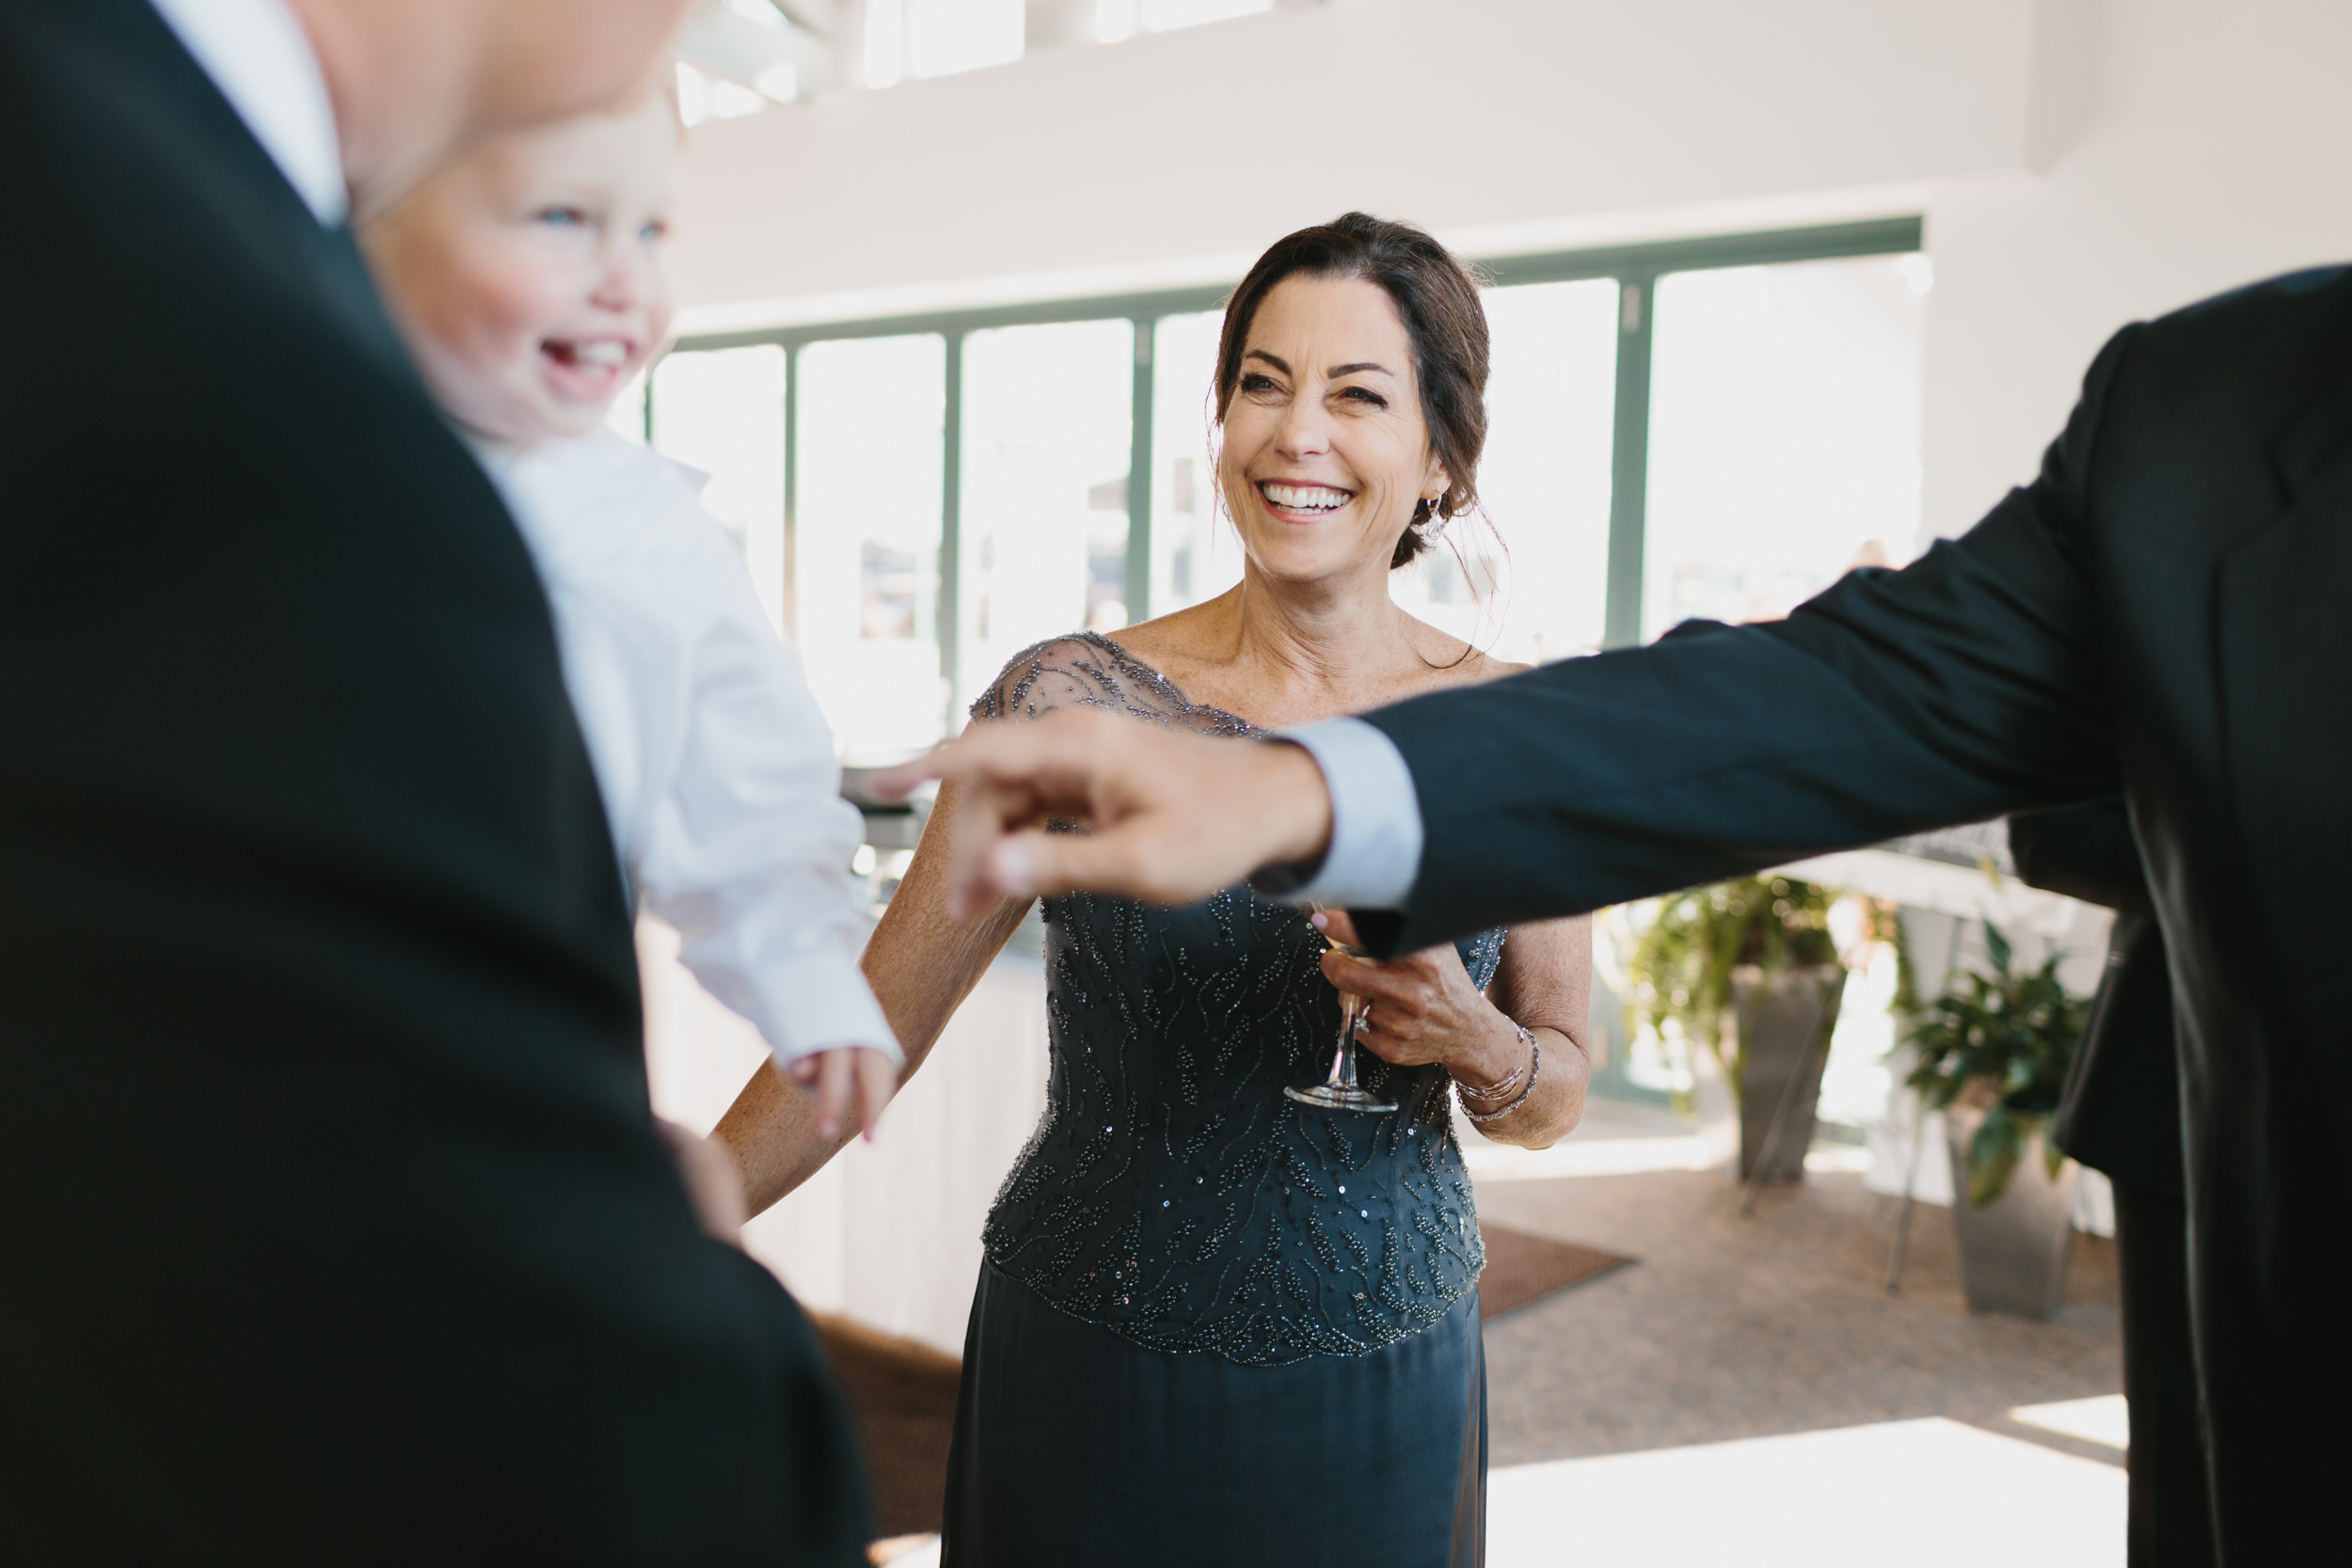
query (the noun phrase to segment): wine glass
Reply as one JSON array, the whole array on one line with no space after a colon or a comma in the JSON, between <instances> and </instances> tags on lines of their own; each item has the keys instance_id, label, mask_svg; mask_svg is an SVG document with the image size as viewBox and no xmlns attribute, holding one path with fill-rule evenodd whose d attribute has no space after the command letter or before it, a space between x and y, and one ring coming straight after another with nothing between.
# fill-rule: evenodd
<instances>
[{"instance_id":1,"label":"wine glass","mask_svg":"<svg viewBox=\"0 0 2352 1568\"><path fill-rule=\"evenodd\" d=\"M1335 1053L1329 1074L1324 1082L1306 1087L1286 1086L1283 1092L1295 1101L1325 1108L1374 1113L1396 1111L1397 1105L1381 1101L1358 1084L1356 1061L1356 1031L1365 1000L1354 992L1340 991L1341 1023ZM1340 942L1326 933L1320 933L1329 948L1356 961L1375 962L1375 957L1361 948ZM1327 907L1319 904L1310 907L1319 912Z\"/></svg>"}]
</instances>

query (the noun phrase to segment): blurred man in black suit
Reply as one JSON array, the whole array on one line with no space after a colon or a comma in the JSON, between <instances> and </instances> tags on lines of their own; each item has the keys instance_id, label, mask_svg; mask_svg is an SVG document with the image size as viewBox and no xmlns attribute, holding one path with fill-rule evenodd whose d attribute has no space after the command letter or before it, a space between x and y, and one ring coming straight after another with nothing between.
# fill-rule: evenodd
<instances>
[{"instance_id":1,"label":"blurred man in black suit","mask_svg":"<svg viewBox=\"0 0 2352 1568\"><path fill-rule=\"evenodd\" d=\"M629 914L591 772L562 687L547 606L515 528L412 374L340 221L380 203L468 136L604 103L644 80L681 0L13 0L0 10L0 207L11 214L0 271L0 1560L39 1561L862 1561L862 1483L805 1322L759 1266L702 1231L648 1110Z\"/></svg>"},{"instance_id":2,"label":"blurred man in black suit","mask_svg":"<svg viewBox=\"0 0 2352 1568\"><path fill-rule=\"evenodd\" d=\"M2116 911L2106 966L2051 1130L2058 1148L2111 1180L2122 1287L2124 1383L2130 1416L2130 1560L2134 1568L2203 1568L2215 1560L2190 1318L2180 1080L2167 953L2123 801L2111 800L2010 817L2008 841L2023 881Z\"/></svg>"},{"instance_id":3,"label":"blurred man in black suit","mask_svg":"<svg viewBox=\"0 0 2352 1568\"><path fill-rule=\"evenodd\" d=\"M2343 890L2352 885L2352 271L2330 267L2254 286L2120 333L2099 356L2038 480L1900 572L1854 572L1787 618L1577 660L1311 728L1287 744L1234 745L1078 713L978 733L896 781L935 772L960 788L957 896L1053 893L1074 887L1188 902L1259 868L1300 897L1349 906L1369 942L1385 955L1502 923L1559 916L1939 825L2123 794L2167 946L2178 1012L2194 1328L2218 1558L2231 1565L2296 1560L2340 1532L2331 1482L2351 1464L2352 1343L2341 1325L2352 1286L2340 1195L2352 1151L2352 1056L2341 1049ZM1046 833L1046 819L1088 816L1092 834Z\"/></svg>"}]
</instances>

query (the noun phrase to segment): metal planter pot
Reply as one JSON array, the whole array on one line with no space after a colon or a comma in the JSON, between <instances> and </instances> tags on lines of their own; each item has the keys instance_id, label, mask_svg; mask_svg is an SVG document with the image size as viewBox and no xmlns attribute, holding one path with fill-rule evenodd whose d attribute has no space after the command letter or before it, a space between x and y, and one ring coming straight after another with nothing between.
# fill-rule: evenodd
<instances>
[{"instance_id":1,"label":"metal planter pot","mask_svg":"<svg viewBox=\"0 0 2352 1568\"><path fill-rule=\"evenodd\" d=\"M1764 1182L1801 1181L1814 1131L1815 1112L1830 1038L1838 1016L1846 975L1843 968L1829 966L1770 973L1746 965L1731 973L1731 999L1742 1060L1739 1090L1740 1133L1736 1180L1750 1182L1761 1163Z\"/></svg>"},{"instance_id":2,"label":"metal planter pot","mask_svg":"<svg viewBox=\"0 0 2352 1568\"><path fill-rule=\"evenodd\" d=\"M2046 1126L2035 1128L2007 1188L1992 1204L1979 1210L1968 1199L1968 1147L1985 1112L1956 1104L1944 1112L1955 1194L1953 1210L1963 1288L1970 1308L2047 1321L2058 1311L2073 1236L2078 1166L2067 1160L2055 1181L2049 1175L2045 1156Z\"/></svg>"}]
</instances>

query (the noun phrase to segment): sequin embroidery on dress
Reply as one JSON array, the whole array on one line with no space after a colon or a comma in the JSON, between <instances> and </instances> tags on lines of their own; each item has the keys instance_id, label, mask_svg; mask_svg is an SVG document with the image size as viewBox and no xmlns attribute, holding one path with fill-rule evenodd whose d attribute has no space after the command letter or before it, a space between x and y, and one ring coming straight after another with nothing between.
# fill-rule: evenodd
<instances>
[{"instance_id":1,"label":"sequin embroidery on dress","mask_svg":"<svg viewBox=\"0 0 2352 1568\"><path fill-rule=\"evenodd\" d=\"M1283 1097L1282 1086L1322 1077L1339 1024L1337 994L1318 969L1325 943L1297 908L1259 898L1245 884L1172 911L1110 896L1069 895L1045 900L1050 1059L1047 1110L994 1200L983 1235L989 1260L1060 1309L1156 1351L1212 1352L1250 1366L1368 1353L1435 1324L1474 1287L1485 1259L1470 1182L1454 1138L1442 1067L1398 1068L1362 1053L1363 1083L1399 1109L1385 1115L1314 1110ZM972 709L975 719L1031 718L1062 706L1090 706L1208 734L1243 736L1263 733L1230 713L1190 704L1169 681L1104 638L1081 632L1022 653ZM1498 967L1504 932L1496 929L1457 944L1472 981L1483 990Z\"/></svg>"}]
</instances>

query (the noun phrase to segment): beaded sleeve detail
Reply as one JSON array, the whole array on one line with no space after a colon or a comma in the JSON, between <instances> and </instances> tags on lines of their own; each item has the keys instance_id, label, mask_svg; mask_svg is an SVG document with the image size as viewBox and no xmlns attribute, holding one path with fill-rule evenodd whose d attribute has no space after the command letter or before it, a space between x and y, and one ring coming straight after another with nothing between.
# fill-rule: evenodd
<instances>
[{"instance_id":1,"label":"beaded sleeve detail","mask_svg":"<svg viewBox=\"0 0 2352 1568\"><path fill-rule=\"evenodd\" d=\"M1362 1053L1362 1082L1400 1108L1387 1116L1314 1110L1280 1093L1324 1074L1339 1024L1337 995L1318 969L1324 942L1298 909L1259 898L1244 884L1178 911L1087 895L1045 900L1050 1066L1046 1112L996 1196L983 1233L989 1260L1062 1310L1156 1351L1215 1353L1249 1366L1369 1353L1435 1324L1474 1287L1485 1259L1470 1188L1454 1133L1442 1068L1397 1068ZM1045 642L1017 657L972 709L975 719L1031 718L1062 706L1090 706L1209 734L1248 737L1263 733L1236 715L1189 703L1172 683L1103 637L1087 632ZM1458 944L1472 981L1484 989L1500 962L1502 930Z\"/></svg>"}]
</instances>

